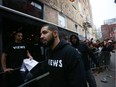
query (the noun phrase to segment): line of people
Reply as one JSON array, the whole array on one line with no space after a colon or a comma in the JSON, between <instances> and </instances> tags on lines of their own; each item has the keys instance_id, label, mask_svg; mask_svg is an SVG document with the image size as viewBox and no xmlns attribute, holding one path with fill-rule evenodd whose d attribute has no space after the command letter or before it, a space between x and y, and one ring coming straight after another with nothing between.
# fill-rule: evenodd
<instances>
[{"instance_id":1,"label":"line of people","mask_svg":"<svg viewBox=\"0 0 116 87\"><path fill-rule=\"evenodd\" d=\"M91 46L84 42L80 42L78 35L71 35L70 38L70 43L64 40L61 40L59 36L59 31L57 27L53 25L49 24L42 26L42 27L40 31L40 40L45 48L45 56L48 61L48 68L50 75L49 83L49 87L87 87L87 82L89 85L89 87L97 87L97 85L90 66L90 62L89 59L91 58L96 65L98 70L100 67L96 57L93 52L93 49L90 49ZM17 32L15 35L15 42L10 45L6 46L8 47L3 50L2 58L1 63L2 61L2 67L4 72L12 71L14 67L15 68L20 67L24 58L28 57L27 56L31 59L33 58L29 52L27 46L23 43L22 42L22 34L21 32Z\"/></svg>"},{"instance_id":2,"label":"line of people","mask_svg":"<svg viewBox=\"0 0 116 87\"><path fill-rule=\"evenodd\" d=\"M44 25L41 29L41 34L40 38L43 44L47 47L46 56L48 60L48 63L50 75L50 86L48 87L87 87L87 83L89 86L90 87L97 87L97 85L92 71L90 65L90 58L96 65L96 70L99 72L100 67L99 62L97 58L94 53L93 49L86 43L82 41L80 41L78 35L71 35L70 38L70 42L64 38L67 41L63 42L65 41L59 39L59 35L58 28L52 25ZM103 52L103 47L102 50ZM97 48L99 48L100 46Z\"/></svg>"}]
</instances>

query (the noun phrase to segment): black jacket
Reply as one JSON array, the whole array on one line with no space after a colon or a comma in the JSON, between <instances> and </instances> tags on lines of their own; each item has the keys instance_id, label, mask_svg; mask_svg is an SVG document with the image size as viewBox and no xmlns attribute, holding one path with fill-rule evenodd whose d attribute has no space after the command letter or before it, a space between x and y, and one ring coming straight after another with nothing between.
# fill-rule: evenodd
<instances>
[{"instance_id":1,"label":"black jacket","mask_svg":"<svg viewBox=\"0 0 116 87\"><path fill-rule=\"evenodd\" d=\"M60 43L56 46L54 50L52 50L48 49L47 52L48 63L49 67L50 77L50 86L48 87L87 87L83 85L86 85L85 74L84 67L81 59L80 56L76 50L69 44L64 41L60 41Z\"/></svg>"},{"instance_id":2,"label":"black jacket","mask_svg":"<svg viewBox=\"0 0 116 87\"><path fill-rule=\"evenodd\" d=\"M85 70L89 70L91 68L90 66L91 62L90 64L90 59L95 63L98 68L99 64L97 60L97 59L92 51L86 44L82 43L77 46L77 47L79 51L81 54L82 59L84 63L85 69Z\"/></svg>"},{"instance_id":3,"label":"black jacket","mask_svg":"<svg viewBox=\"0 0 116 87\"><path fill-rule=\"evenodd\" d=\"M83 61L86 72L88 69L89 71L91 67L90 66L90 57L91 59L94 63L95 63L98 68L99 64L94 54L91 49L86 45L88 44L82 43L80 42L79 37L75 35L71 35L70 38L71 43L73 47L77 49L80 54L81 52L81 57ZM75 37L77 41L75 42L72 41L72 37L74 36Z\"/></svg>"}]
</instances>

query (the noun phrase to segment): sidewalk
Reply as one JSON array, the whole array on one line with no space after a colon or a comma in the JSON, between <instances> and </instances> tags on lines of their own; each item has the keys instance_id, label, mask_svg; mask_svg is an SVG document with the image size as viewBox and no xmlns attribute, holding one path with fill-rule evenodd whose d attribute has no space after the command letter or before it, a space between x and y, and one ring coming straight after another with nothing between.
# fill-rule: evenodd
<instances>
[{"instance_id":1,"label":"sidewalk","mask_svg":"<svg viewBox=\"0 0 116 87\"><path fill-rule=\"evenodd\" d=\"M102 72L98 74L95 74L95 78L97 83L97 87L116 87L116 62L115 64L116 56L116 50L115 53L111 53L111 59L110 70L105 70ZM104 80L103 79L107 81L103 82L100 80Z\"/></svg>"},{"instance_id":2,"label":"sidewalk","mask_svg":"<svg viewBox=\"0 0 116 87\"><path fill-rule=\"evenodd\" d=\"M116 87L116 78L115 71L105 71L100 73L96 75L95 74L95 78L97 83L97 87ZM100 81L102 80L105 79L107 80L104 82Z\"/></svg>"}]
</instances>

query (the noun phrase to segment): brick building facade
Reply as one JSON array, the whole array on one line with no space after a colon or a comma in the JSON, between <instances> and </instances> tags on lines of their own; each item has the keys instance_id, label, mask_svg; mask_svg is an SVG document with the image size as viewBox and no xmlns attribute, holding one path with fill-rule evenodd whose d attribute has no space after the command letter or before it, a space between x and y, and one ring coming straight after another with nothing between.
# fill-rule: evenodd
<instances>
[{"instance_id":1,"label":"brick building facade","mask_svg":"<svg viewBox=\"0 0 116 87\"><path fill-rule=\"evenodd\" d=\"M106 24L104 25L102 25L101 28L102 36L103 40L108 38L109 39L116 41L116 24L109 24L111 25Z\"/></svg>"},{"instance_id":2,"label":"brick building facade","mask_svg":"<svg viewBox=\"0 0 116 87\"><path fill-rule=\"evenodd\" d=\"M80 36L85 37L91 39L89 38L93 38L95 37L92 31L93 31L92 27L89 26L93 24L92 20L92 16L91 7L89 0L2 0L0 3L3 3L3 5L12 9L14 9L22 12L33 16L41 19L54 24L63 28L67 30L72 31L79 34ZM83 26L86 25L86 27Z\"/></svg>"},{"instance_id":3,"label":"brick building facade","mask_svg":"<svg viewBox=\"0 0 116 87\"><path fill-rule=\"evenodd\" d=\"M73 0L73 2L69 0L40 0L44 5L44 14L43 19L50 22L55 23L55 24L64 28L71 31L78 33L83 37L85 37L85 31L86 31L88 32L86 32L88 37L94 37L91 32L93 30L88 28L87 30L83 27L83 25L86 21L87 22L90 24L92 24L92 19L91 8L89 0Z\"/></svg>"}]
</instances>

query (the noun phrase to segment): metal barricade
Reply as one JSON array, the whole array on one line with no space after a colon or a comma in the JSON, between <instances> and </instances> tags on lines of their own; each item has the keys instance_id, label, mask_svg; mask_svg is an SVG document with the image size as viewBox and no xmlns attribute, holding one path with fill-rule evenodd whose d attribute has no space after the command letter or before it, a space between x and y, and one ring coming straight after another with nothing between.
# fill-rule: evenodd
<instances>
[{"instance_id":1,"label":"metal barricade","mask_svg":"<svg viewBox=\"0 0 116 87\"><path fill-rule=\"evenodd\" d=\"M99 64L101 66L105 66L103 67L109 66L110 62L110 59L111 55L109 51L102 51L99 56L99 60L98 58Z\"/></svg>"},{"instance_id":2,"label":"metal barricade","mask_svg":"<svg viewBox=\"0 0 116 87\"><path fill-rule=\"evenodd\" d=\"M109 51L102 51L99 53L95 53L95 55L99 64L100 67L108 67L110 64L110 59L111 55ZM96 66L92 60L90 58L90 66L93 70L94 68L95 70Z\"/></svg>"}]
</instances>

